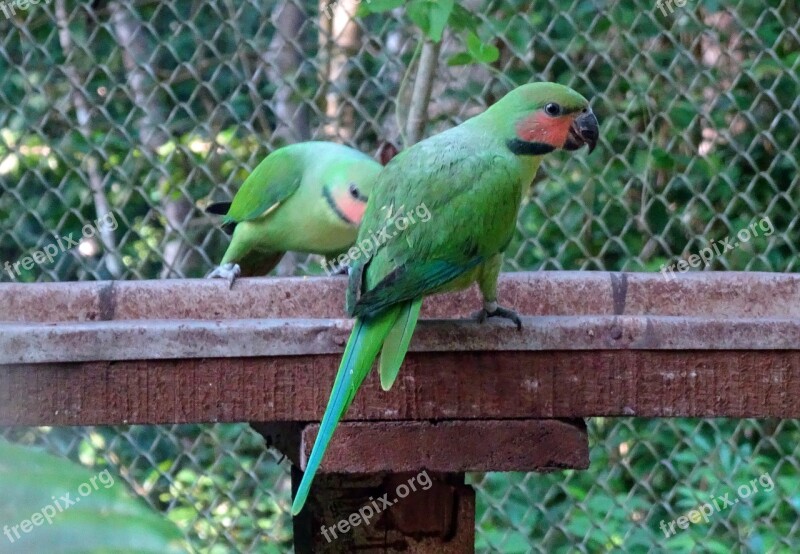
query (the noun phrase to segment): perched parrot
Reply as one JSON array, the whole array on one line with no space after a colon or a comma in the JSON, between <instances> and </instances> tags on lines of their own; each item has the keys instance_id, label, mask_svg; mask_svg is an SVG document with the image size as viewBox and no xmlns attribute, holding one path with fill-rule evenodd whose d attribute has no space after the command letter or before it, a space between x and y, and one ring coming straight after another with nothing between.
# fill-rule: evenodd
<instances>
[{"instance_id":1,"label":"perched parrot","mask_svg":"<svg viewBox=\"0 0 800 554\"><path fill-rule=\"evenodd\" d=\"M483 113L454 128L423 141L398 154L377 177L356 244L369 239L374 244L368 256L361 256L351 265L347 295L347 312L356 317L310 457L291 509L297 515L304 506L313 478L336 427L380 352L380 382L384 390L391 388L407 351L424 296L463 289L477 282L483 297L483 308L478 315L479 322L494 316L506 317L522 327L516 312L498 306L496 291L503 253L511 241L520 204L529 189L543 156L556 150L576 150L585 144L593 151L599 136L598 123L585 98L570 88L554 83L533 83L516 88ZM420 205L432 214L426 222L397 225L399 215L410 214Z\"/></svg>"},{"instance_id":2,"label":"perched parrot","mask_svg":"<svg viewBox=\"0 0 800 554\"><path fill-rule=\"evenodd\" d=\"M238 275L264 275L276 266L286 251L334 255L344 251L354 242L374 180L382 168L381 164L361 152L339 144L323 142L305 142L283 147L268 155L247 178L231 203L219 203L208 206L206 212L224 215L223 225L233 236L220 264L208 277L229 279L231 286Z\"/></svg>"}]
</instances>

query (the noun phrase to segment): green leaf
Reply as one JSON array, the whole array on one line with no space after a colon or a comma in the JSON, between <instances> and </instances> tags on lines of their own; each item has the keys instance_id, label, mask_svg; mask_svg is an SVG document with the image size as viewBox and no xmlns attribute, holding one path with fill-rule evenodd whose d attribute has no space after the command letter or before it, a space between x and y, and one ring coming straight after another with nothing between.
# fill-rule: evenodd
<instances>
[{"instance_id":1,"label":"green leaf","mask_svg":"<svg viewBox=\"0 0 800 554\"><path fill-rule=\"evenodd\" d=\"M675 164L674 160L670 154L666 151L659 147L655 147L652 152L652 158L653 166L657 169L664 170L668 170L673 168Z\"/></svg>"},{"instance_id":2,"label":"green leaf","mask_svg":"<svg viewBox=\"0 0 800 554\"><path fill-rule=\"evenodd\" d=\"M477 16L469 10L460 5L455 5L449 19L449 24L454 31L462 31L467 30L477 32L481 22Z\"/></svg>"},{"instance_id":3,"label":"green leaf","mask_svg":"<svg viewBox=\"0 0 800 554\"><path fill-rule=\"evenodd\" d=\"M450 66L455 66L468 65L474 63L474 59L472 55L467 52L460 52L448 58L447 63Z\"/></svg>"},{"instance_id":4,"label":"green leaf","mask_svg":"<svg viewBox=\"0 0 800 554\"><path fill-rule=\"evenodd\" d=\"M446 63L450 66L455 66L466 65L474 63L480 63L489 64L495 61L499 58L499 51L494 45L483 43L479 37L473 32L469 32L466 39L467 47L467 51L458 53L450 57Z\"/></svg>"},{"instance_id":5,"label":"green leaf","mask_svg":"<svg viewBox=\"0 0 800 554\"><path fill-rule=\"evenodd\" d=\"M677 126L681 128L685 128L689 126L697 115L697 111L696 107L686 102L679 102L669 113L670 120Z\"/></svg>"},{"instance_id":6,"label":"green leaf","mask_svg":"<svg viewBox=\"0 0 800 554\"><path fill-rule=\"evenodd\" d=\"M443 33L455 3L455 0L442 0L438 1L428 0L413 0L408 7L408 16L423 32L429 39L435 42L441 41Z\"/></svg>"},{"instance_id":7,"label":"green leaf","mask_svg":"<svg viewBox=\"0 0 800 554\"><path fill-rule=\"evenodd\" d=\"M0 507L0 520L20 525L19 551L35 552L96 553L105 552L176 553L185 552L182 535L173 523L131 494L124 485L121 478L112 474L109 469L92 470L39 451L0 441L0 488L3 492L3 503Z\"/></svg>"},{"instance_id":8,"label":"green leaf","mask_svg":"<svg viewBox=\"0 0 800 554\"><path fill-rule=\"evenodd\" d=\"M361 2L357 10L357 16L362 17L371 14L386 12L401 6L404 4L404 0L367 0Z\"/></svg>"},{"instance_id":9,"label":"green leaf","mask_svg":"<svg viewBox=\"0 0 800 554\"><path fill-rule=\"evenodd\" d=\"M499 49L492 44L483 42L474 32L470 32L467 37L467 45L469 53L472 55L477 62L489 64L492 63L498 59L500 54Z\"/></svg>"}]
</instances>

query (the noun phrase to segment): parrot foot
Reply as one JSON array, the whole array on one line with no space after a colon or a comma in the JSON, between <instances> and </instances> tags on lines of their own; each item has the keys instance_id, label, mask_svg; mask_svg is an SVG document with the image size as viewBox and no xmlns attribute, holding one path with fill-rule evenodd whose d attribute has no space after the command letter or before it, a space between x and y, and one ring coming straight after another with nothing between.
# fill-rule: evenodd
<instances>
[{"instance_id":1,"label":"parrot foot","mask_svg":"<svg viewBox=\"0 0 800 554\"><path fill-rule=\"evenodd\" d=\"M221 278L229 281L229 289L232 288L234 282L241 274L241 269L239 265L234 263L226 263L216 268L207 275L206 278Z\"/></svg>"},{"instance_id":2,"label":"parrot foot","mask_svg":"<svg viewBox=\"0 0 800 554\"><path fill-rule=\"evenodd\" d=\"M488 318L495 317L500 317L511 320L516 326L518 330L522 330L522 323L518 314L512 310L498 306L496 302L485 302L484 307L472 316L477 319L478 323L484 323Z\"/></svg>"}]
</instances>

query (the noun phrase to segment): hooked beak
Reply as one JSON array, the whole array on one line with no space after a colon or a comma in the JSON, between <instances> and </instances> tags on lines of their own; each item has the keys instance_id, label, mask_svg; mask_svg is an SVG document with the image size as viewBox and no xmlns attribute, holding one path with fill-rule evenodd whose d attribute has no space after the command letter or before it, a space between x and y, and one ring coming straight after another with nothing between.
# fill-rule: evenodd
<instances>
[{"instance_id":1,"label":"hooked beak","mask_svg":"<svg viewBox=\"0 0 800 554\"><path fill-rule=\"evenodd\" d=\"M599 136L599 126L597 118L590 109L576 117L569 130L568 136L562 149L571 151L576 150L583 146L584 144L588 145L590 154L596 146Z\"/></svg>"}]
</instances>

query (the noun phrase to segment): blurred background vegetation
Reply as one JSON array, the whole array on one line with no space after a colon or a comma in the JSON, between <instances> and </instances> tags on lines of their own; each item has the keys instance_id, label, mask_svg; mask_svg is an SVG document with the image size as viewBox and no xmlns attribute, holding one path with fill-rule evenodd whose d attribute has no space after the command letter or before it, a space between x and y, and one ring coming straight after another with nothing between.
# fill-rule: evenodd
<instances>
[{"instance_id":1,"label":"blurred background vegetation","mask_svg":"<svg viewBox=\"0 0 800 554\"><path fill-rule=\"evenodd\" d=\"M21 282L196 277L210 271L228 243L216 222L201 212L205 201L227 199L263 156L282 144L311 139L340 141L373 153L384 139L403 145L409 103L419 70L421 42L440 39L426 136L452 126L485 108L516 84L545 79L568 84L590 98L601 122L601 144L592 155L551 156L541 171L507 256L507 270L565 269L655 271L768 216L775 229L713 259L710 270L796 271L798 264L798 154L800 142L800 5L791 1L725 3L699 0L661 10L653 2L480 0L464 1L341 0L335 4L301 1L49 1L0 18L0 262L13 262L69 233L78 238L85 223L112 212L119 226L13 278ZM626 551L793 552L799 548L800 481L796 459L800 428L796 421L597 419L591 420L592 466L584 472L473 475L478 494L477 545L479 552L571 552ZM181 528L198 552L284 552L291 548L288 470L247 425L9 429L2 433L12 441L40 445L89 466L108 465ZM766 472L777 485L666 540L659 525ZM278 267L278 274L322 273L317 260L291 255Z\"/></svg>"},{"instance_id":2,"label":"blurred background vegetation","mask_svg":"<svg viewBox=\"0 0 800 554\"><path fill-rule=\"evenodd\" d=\"M3 498L0 502L0 520L3 526L0 552L27 554L41 552L71 554L181 554L186 552L184 536L174 524L146 504L142 499L131 494L127 487L107 468L92 471L69 460L44 452L40 449L17 445L0 440L0 488L3 492Z\"/></svg>"}]
</instances>

